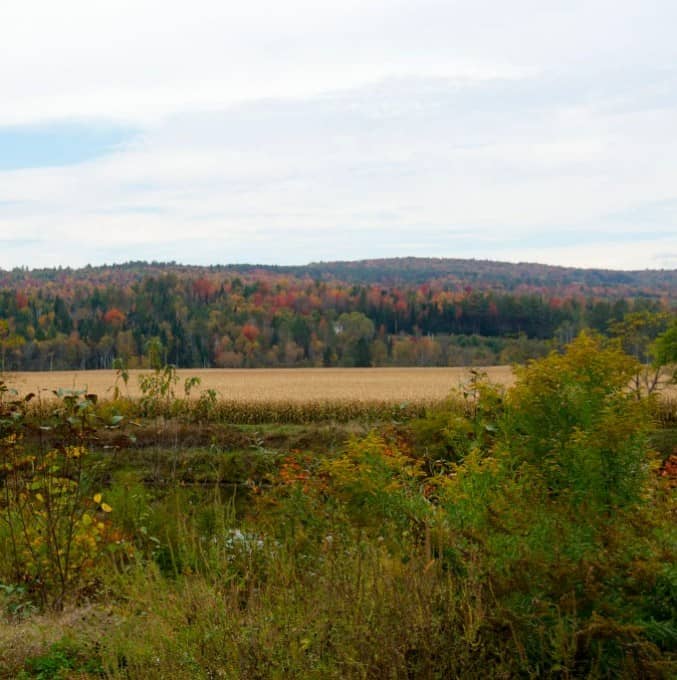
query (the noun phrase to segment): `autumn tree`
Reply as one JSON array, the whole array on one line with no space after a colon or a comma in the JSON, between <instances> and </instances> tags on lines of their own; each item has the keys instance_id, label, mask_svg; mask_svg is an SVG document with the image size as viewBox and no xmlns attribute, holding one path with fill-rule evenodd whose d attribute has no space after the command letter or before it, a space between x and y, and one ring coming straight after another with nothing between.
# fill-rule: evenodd
<instances>
[{"instance_id":1,"label":"autumn tree","mask_svg":"<svg viewBox=\"0 0 677 680\"><path fill-rule=\"evenodd\" d=\"M369 346L375 332L374 323L364 314L360 312L341 313L335 327L342 359L345 365L359 366L363 367L371 365L371 354Z\"/></svg>"},{"instance_id":2,"label":"autumn tree","mask_svg":"<svg viewBox=\"0 0 677 680\"><path fill-rule=\"evenodd\" d=\"M643 391L647 394L651 394L660 387L663 371L663 364L652 358L652 344L666 328L670 318L666 312L652 312L644 310L627 314L622 321L610 323L611 334L618 339L624 351L635 358L638 362L638 368L633 377L633 385L637 396Z\"/></svg>"}]
</instances>

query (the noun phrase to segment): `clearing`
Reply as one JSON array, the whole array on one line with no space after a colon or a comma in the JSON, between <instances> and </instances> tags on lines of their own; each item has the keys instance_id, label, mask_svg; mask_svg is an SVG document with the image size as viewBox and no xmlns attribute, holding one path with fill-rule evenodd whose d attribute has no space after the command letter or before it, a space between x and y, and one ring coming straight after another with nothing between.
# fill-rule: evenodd
<instances>
[{"instance_id":1,"label":"clearing","mask_svg":"<svg viewBox=\"0 0 677 680\"><path fill-rule=\"evenodd\" d=\"M472 369L468 367L407 368L308 368L286 369L182 369L178 371L177 394L183 394L183 384L186 379L195 376L201 379L200 386L193 393L214 388L221 398L234 401L261 402L282 401L300 403L315 401L425 401L443 399L455 388L459 387L470 378ZM20 372L5 375L6 383L23 394L33 392L46 396L57 388L84 389L103 398L112 396L116 373L112 370L87 371ZM486 372L492 381L507 385L513 383L513 374L510 365L473 369ZM138 377L149 370L131 370L127 388L130 397L140 396ZM122 394L128 393L120 380L118 385Z\"/></svg>"}]
</instances>

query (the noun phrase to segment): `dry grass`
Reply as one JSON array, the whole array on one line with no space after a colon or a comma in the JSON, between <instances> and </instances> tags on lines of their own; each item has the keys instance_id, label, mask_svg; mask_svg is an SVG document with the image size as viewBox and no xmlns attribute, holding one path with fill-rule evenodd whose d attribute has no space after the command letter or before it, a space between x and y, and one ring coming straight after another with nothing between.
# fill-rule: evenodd
<instances>
[{"instance_id":1,"label":"dry grass","mask_svg":"<svg viewBox=\"0 0 677 680\"><path fill-rule=\"evenodd\" d=\"M178 372L177 394L182 394L184 380L194 375L201 379L200 390L215 389L220 397L229 401L306 403L310 401L361 401L416 402L442 399L470 378L470 369L462 367L445 368L377 368L359 369L321 368L299 369L185 369ZM111 370L98 371L27 372L7 374L4 379L21 393L35 392L48 397L53 389L64 388L85 389L102 397L111 396L116 373ZM483 369L492 381L508 385L514 380L512 370L508 365ZM138 375L148 371L130 371L129 396L139 396ZM124 384L118 385L124 394Z\"/></svg>"},{"instance_id":2,"label":"dry grass","mask_svg":"<svg viewBox=\"0 0 677 680\"><path fill-rule=\"evenodd\" d=\"M74 640L84 652L88 652L93 656L100 642L113 626L119 625L119 617L114 614L112 608L103 606L87 605L75 608L68 608L60 613L33 614L25 620L20 619L15 621L0 619L0 678L17 678L24 667L26 660L49 653L50 647L65 638ZM73 675L67 677L81 677Z\"/></svg>"}]
</instances>

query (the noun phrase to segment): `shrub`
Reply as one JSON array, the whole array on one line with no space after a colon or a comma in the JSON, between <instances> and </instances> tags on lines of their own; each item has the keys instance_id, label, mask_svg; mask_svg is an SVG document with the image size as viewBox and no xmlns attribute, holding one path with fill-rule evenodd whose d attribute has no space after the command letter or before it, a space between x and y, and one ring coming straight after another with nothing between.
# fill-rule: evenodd
<instances>
[{"instance_id":1,"label":"shrub","mask_svg":"<svg viewBox=\"0 0 677 680\"><path fill-rule=\"evenodd\" d=\"M92 468L85 438L94 416L93 412L94 402L90 395L68 391L61 394L63 404L56 412L56 421L43 429L55 429L70 433L58 445L28 447L24 440L24 414L18 401L4 406L4 418L0 419L0 555L0 577L4 582L25 586L30 594L38 599L41 605L60 609L66 598L95 586L103 555L120 550L130 550L124 538L112 525L108 515L112 510L101 493L92 488Z\"/></svg>"},{"instance_id":2,"label":"shrub","mask_svg":"<svg viewBox=\"0 0 677 680\"><path fill-rule=\"evenodd\" d=\"M674 649L677 636L671 621L672 612L657 603L655 588L669 589L666 569L674 560L674 543L665 532L665 515L672 505L650 473L655 461L647 443L647 404L630 393L626 386L635 369L635 362L614 346L606 347L596 339L582 334L563 355L553 354L518 371L518 382L507 394L496 437L488 446L475 448L440 486L439 494L444 513L442 554L447 555L449 566L484 584L495 600L494 621L510 626L521 654L532 673L552 672L597 677L660 677L661 650Z\"/></svg>"}]
</instances>

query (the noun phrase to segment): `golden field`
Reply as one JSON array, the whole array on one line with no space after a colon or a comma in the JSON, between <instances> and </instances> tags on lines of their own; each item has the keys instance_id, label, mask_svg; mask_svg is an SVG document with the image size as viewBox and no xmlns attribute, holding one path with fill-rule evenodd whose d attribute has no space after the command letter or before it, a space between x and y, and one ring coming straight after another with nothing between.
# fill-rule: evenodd
<instances>
[{"instance_id":1,"label":"golden field","mask_svg":"<svg viewBox=\"0 0 677 680\"><path fill-rule=\"evenodd\" d=\"M214 389L221 398L231 401L263 402L358 401L418 402L443 399L469 379L471 369L466 367L415 368L310 368L286 369L182 369L177 372L179 380L176 386L176 396L183 396L183 385L186 379L195 376L201 379L200 387L193 389L194 394L201 390ZM84 389L103 398L112 396L116 375L114 370L83 371L26 372L6 374L4 378L7 384L22 393L35 392L46 398L57 388ZM508 385L513 381L512 369L508 365L476 369L486 371L492 381ZM129 396L140 396L138 376L149 371L131 369L127 387ZM118 385L122 395L127 394L124 384L120 380Z\"/></svg>"}]
</instances>

